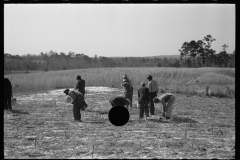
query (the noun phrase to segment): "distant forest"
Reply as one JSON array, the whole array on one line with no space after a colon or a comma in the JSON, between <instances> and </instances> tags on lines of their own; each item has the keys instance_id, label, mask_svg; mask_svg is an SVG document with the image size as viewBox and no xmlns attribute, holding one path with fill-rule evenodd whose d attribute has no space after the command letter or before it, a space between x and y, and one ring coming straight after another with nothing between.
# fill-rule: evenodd
<instances>
[{"instance_id":1,"label":"distant forest","mask_svg":"<svg viewBox=\"0 0 240 160\"><path fill-rule=\"evenodd\" d=\"M170 57L166 56L164 57L160 56L148 57L106 57L100 56L90 57L82 53L81 54L69 51L67 54L63 52L58 53L51 50L51 51L43 53L43 51L37 55L33 55L29 54L21 56L17 55L12 55L8 53L4 53L4 71L8 72L11 71L16 71L25 70L26 72L29 70L42 70L46 71L55 70L80 69L87 68L93 68L116 67L190 67L194 68L203 67L235 67L235 51L232 53L227 53L226 50L228 46L224 43L223 48L218 54L215 50L211 49L211 43L216 40L211 35L207 35L203 40L199 40L197 41L193 40L189 42L184 42L182 46L179 50L180 54L179 56L174 56Z\"/></svg>"}]
</instances>

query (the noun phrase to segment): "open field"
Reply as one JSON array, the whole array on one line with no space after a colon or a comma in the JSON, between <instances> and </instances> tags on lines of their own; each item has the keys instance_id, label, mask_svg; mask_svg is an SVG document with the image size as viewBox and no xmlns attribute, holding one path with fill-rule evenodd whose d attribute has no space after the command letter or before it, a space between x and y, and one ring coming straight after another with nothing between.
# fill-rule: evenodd
<instances>
[{"instance_id":1,"label":"open field","mask_svg":"<svg viewBox=\"0 0 240 160\"><path fill-rule=\"evenodd\" d=\"M26 72L26 70L20 70L18 71L4 71L4 75L18 74L24 74L34 73L38 73L45 72L43 71L35 70L37 71L33 70L28 70L27 73Z\"/></svg>"},{"instance_id":2,"label":"open field","mask_svg":"<svg viewBox=\"0 0 240 160\"><path fill-rule=\"evenodd\" d=\"M12 83L14 93L33 92L43 91L47 90L56 89L60 89L69 87L73 87L76 83L76 76L80 74L85 81L86 79L86 86L101 86L110 87L121 88L122 76L126 73L132 79L135 91L139 87L141 82L148 82L146 78L149 74L153 75L153 79L155 79L158 83L160 88L160 92L170 92L186 94L197 95L204 95L205 89L208 84L213 92L213 96L220 97L235 97L235 68L166 68L162 67L160 68L99 68L83 69L69 70L59 71L39 72L27 74L19 74L3 75L9 78Z\"/></svg>"},{"instance_id":3,"label":"open field","mask_svg":"<svg viewBox=\"0 0 240 160\"><path fill-rule=\"evenodd\" d=\"M160 121L159 116L163 107L158 104L156 110L156 116L146 121L138 122L139 113L139 109L135 108L130 112L130 120L124 127L116 127L111 124L108 119L108 112L111 108L108 100L114 95L122 95L124 91L117 88L99 87L86 87L86 101L89 106L87 111L81 112L83 123L78 123L73 121L72 105L65 103L66 97L63 93L63 89L41 92L33 94L14 94L18 101L17 105L13 107L13 112L4 111L4 158L10 158L33 159L40 158L44 159L63 158L144 158L177 159L175 158L205 159L210 159L214 158L223 159L230 159L235 158L235 99L226 98L206 97L200 97L196 95L191 96L177 93L172 122ZM134 92L133 102L137 101L136 90ZM74 78L76 73L71 73ZM86 74L78 73L84 76Z\"/></svg>"}]
</instances>

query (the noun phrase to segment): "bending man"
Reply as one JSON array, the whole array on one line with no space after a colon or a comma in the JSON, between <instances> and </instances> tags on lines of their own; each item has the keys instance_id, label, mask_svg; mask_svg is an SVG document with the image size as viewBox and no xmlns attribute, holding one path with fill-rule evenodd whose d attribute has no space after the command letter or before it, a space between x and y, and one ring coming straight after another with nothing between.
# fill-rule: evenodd
<instances>
[{"instance_id":1,"label":"bending man","mask_svg":"<svg viewBox=\"0 0 240 160\"><path fill-rule=\"evenodd\" d=\"M162 116L167 119L170 119L172 115L172 111L174 107L173 105L175 101L175 97L174 95L170 93L167 93L162 95L158 98L154 98L154 103L158 103L161 102L163 106L163 111Z\"/></svg>"},{"instance_id":2,"label":"bending man","mask_svg":"<svg viewBox=\"0 0 240 160\"><path fill-rule=\"evenodd\" d=\"M84 101L83 94L75 90L71 90L71 91L68 89L67 88L64 92L64 93L72 98L73 102L72 101L73 107L73 114L74 120L81 122L82 122L81 117L80 109L83 107L84 103Z\"/></svg>"}]
</instances>

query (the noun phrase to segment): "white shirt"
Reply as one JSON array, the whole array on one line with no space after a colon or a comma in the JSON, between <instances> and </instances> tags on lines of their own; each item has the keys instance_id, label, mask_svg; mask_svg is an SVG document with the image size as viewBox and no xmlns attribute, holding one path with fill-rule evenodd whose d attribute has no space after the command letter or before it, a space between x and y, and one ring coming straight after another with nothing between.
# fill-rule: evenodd
<instances>
[{"instance_id":1,"label":"white shirt","mask_svg":"<svg viewBox=\"0 0 240 160\"><path fill-rule=\"evenodd\" d=\"M164 99L167 98L169 96L174 95L170 93L166 93L162 95L157 99L161 100L159 101L162 102L162 100L166 100ZM166 101L164 101L164 102L165 102Z\"/></svg>"},{"instance_id":2,"label":"white shirt","mask_svg":"<svg viewBox=\"0 0 240 160\"><path fill-rule=\"evenodd\" d=\"M158 85L156 81L155 80L151 80L150 82L149 80L148 86L149 92L158 92Z\"/></svg>"}]
</instances>

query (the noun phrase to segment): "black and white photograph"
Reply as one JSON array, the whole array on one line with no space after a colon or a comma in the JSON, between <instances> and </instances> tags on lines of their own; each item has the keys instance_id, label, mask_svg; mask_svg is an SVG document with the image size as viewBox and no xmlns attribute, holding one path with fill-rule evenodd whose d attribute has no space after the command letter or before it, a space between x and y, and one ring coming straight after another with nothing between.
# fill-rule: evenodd
<instances>
[{"instance_id":1,"label":"black and white photograph","mask_svg":"<svg viewBox=\"0 0 240 160\"><path fill-rule=\"evenodd\" d=\"M219 3L197 4L171 3L167 4L139 3L91 3L7 3L3 5L4 61L4 88L3 147L4 159L235 159L235 72L236 4Z\"/></svg>"}]
</instances>

